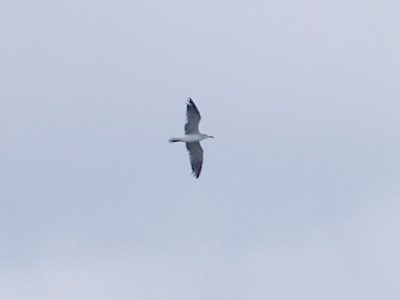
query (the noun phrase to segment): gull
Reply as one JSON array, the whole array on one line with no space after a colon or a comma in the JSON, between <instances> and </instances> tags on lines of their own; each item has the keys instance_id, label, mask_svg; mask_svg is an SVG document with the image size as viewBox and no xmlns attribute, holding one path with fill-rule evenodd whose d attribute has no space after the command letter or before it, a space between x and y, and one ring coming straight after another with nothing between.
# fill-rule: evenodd
<instances>
[{"instance_id":1,"label":"gull","mask_svg":"<svg viewBox=\"0 0 400 300\"><path fill-rule=\"evenodd\" d=\"M182 142L186 143L186 147L189 153L193 177L199 178L202 167L203 159L203 150L199 142L208 138L213 138L215 137L205 134L199 132L199 124L201 117L199 111L191 98L189 98L187 104L187 121L185 125L185 135L182 137L174 138L170 138L168 141L172 143L177 142Z\"/></svg>"}]
</instances>

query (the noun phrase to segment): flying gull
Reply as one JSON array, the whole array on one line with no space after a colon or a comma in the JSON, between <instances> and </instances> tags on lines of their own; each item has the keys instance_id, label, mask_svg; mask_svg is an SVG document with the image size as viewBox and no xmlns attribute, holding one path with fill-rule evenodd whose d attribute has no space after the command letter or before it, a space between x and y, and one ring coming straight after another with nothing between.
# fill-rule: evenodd
<instances>
[{"instance_id":1,"label":"flying gull","mask_svg":"<svg viewBox=\"0 0 400 300\"><path fill-rule=\"evenodd\" d=\"M199 142L208 138L212 138L214 137L199 132L199 124L201 117L199 112L195 104L190 97L187 104L187 122L185 125L185 135L182 137L169 139L169 142L185 142L188 151L190 156L190 160L193 174L196 178L199 178L202 167L203 159L203 150Z\"/></svg>"}]
</instances>

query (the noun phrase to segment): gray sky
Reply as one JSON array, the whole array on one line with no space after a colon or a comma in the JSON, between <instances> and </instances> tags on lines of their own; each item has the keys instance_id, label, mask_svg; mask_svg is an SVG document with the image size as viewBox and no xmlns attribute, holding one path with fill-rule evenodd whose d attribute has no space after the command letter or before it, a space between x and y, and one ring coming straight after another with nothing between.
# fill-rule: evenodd
<instances>
[{"instance_id":1,"label":"gray sky","mask_svg":"<svg viewBox=\"0 0 400 300\"><path fill-rule=\"evenodd\" d=\"M0 16L0 146L0 298L13 300L116 299L202 299L384 299L400 299L400 137L400 39L399 2L386 0L285 1L107 1L103 0L37 1L2 1ZM203 116L201 130L217 138L203 142L205 157L202 175L198 181L191 177L188 157L184 145L167 143L167 138L183 133L186 98L193 97Z\"/></svg>"}]
</instances>

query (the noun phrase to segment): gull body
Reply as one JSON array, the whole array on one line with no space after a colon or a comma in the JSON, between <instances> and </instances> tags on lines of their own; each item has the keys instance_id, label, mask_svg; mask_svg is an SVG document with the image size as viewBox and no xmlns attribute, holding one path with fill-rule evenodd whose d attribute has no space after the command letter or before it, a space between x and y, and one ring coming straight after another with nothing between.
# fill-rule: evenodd
<instances>
[{"instance_id":1,"label":"gull body","mask_svg":"<svg viewBox=\"0 0 400 300\"><path fill-rule=\"evenodd\" d=\"M205 139L209 138L213 138L213 137L206 134L198 133L200 134L187 134L181 137L176 138L172 138L171 137L170 142L184 142L186 143L199 142Z\"/></svg>"},{"instance_id":2,"label":"gull body","mask_svg":"<svg viewBox=\"0 0 400 300\"><path fill-rule=\"evenodd\" d=\"M199 124L201 117L199 112L195 104L190 97L187 104L187 122L185 125L185 135L182 137L172 138L168 141L172 143L177 142L184 142L189 153L192 170L193 175L197 178L199 178L201 172L203 160L203 150L199 142L208 138L214 138L212 136L205 134L199 132Z\"/></svg>"}]
</instances>

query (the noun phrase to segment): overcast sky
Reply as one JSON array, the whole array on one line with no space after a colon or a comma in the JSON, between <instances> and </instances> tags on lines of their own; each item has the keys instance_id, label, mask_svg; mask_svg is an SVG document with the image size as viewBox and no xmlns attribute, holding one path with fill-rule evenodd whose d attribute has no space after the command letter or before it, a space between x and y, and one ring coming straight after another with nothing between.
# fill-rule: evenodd
<instances>
[{"instance_id":1,"label":"overcast sky","mask_svg":"<svg viewBox=\"0 0 400 300\"><path fill-rule=\"evenodd\" d=\"M2 0L0 14L0 298L9 300L124 299L165 300L244 299L309 300L400 299L400 17L400 2L396 0L322 0L244 1L78 0L60 1ZM191 96L202 113L201 131L216 137L203 142L205 158L201 177L197 180L191 176L189 161L184 145L167 143L168 138L182 134L185 120L185 102Z\"/></svg>"}]
</instances>

